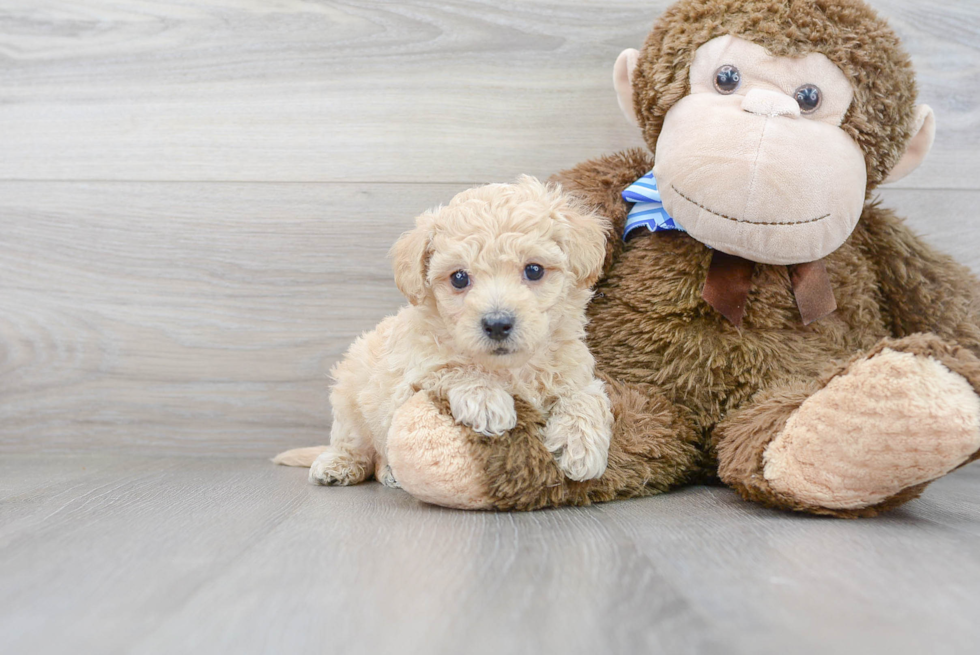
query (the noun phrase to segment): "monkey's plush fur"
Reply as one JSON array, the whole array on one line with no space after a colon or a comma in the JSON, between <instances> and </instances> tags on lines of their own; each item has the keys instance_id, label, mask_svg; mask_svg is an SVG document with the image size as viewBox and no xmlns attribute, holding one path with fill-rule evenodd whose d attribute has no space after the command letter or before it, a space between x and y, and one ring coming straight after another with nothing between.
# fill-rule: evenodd
<instances>
[{"instance_id":1,"label":"monkey's plush fur","mask_svg":"<svg viewBox=\"0 0 980 655\"><path fill-rule=\"evenodd\" d=\"M915 82L909 58L888 26L860 0L680 0L660 18L642 50L632 80L634 108L650 151L632 150L580 164L554 178L612 220L615 236L608 241L604 271L589 309L589 343L607 385L616 418L607 471L601 479L574 483L563 477L539 438L544 419L525 405L519 407L519 425L503 438L489 440L450 424L444 400L417 396L396 419L388 442L392 468L403 488L421 498L445 498L444 487L456 490L461 508L525 509L652 495L686 483L722 480L746 498L772 507L845 517L870 516L916 498L930 481L978 457L980 430L980 285L967 269L923 243L891 211L880 207L872 194L901 158L915 132ZM644 233L625 242L621 237L629 208L620 192L650 170L665 114L690 91L688 75L696 50L710 40L728 33L762 46L775 56L825 55L849 78L855 97L840 127L862 148L867 166L867 201L859 223L845 244L824 259L838 304L837 312L807 327L802 324L786 267L757 264L743 322L739 329L701 299L713 251L683 232Z\"/></svg>"}]
</instances>

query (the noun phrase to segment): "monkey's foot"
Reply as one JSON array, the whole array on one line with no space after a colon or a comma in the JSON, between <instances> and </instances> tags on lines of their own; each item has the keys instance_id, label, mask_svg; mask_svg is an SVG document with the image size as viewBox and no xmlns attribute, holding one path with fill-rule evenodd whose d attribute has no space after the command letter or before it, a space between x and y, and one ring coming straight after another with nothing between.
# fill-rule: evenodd
<instances>
[{"instance_id":1,"label":"monkey's foot","mask_svg":"<svg viewBox=\"0 0 980 655\"><path fill-rule=\"evenodd\" d=\"M871 507L941 477L974 457L980 448L980 397L968 378L976 377L976 359L966 352L956 354L933 352L939 339L922 336L896 341L853 363L800 405L765 450L763 475L771 490L804 506L843 510Z\"/></svg>"}]
</instances>

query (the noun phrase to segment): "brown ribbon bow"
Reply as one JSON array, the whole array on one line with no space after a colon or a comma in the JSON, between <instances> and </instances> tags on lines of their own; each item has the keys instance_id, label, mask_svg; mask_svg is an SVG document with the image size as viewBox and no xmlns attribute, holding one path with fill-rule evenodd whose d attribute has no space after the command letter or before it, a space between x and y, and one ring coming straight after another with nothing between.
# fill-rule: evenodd
<instances>
[{"instance_id":1,"label":"brown ribbon bow","mask_svg":"<svg viewBox=\"0 0 980 655\"><path fill-rule=\"evenodd\" d=\"M737 327L741 326L752 285L755 262L715 250L702 293L703 299ZM823 260L787 266L796 301L804 324L808 325L825 317L838 309L827 270Z\"/></svg>"}]
</instances>

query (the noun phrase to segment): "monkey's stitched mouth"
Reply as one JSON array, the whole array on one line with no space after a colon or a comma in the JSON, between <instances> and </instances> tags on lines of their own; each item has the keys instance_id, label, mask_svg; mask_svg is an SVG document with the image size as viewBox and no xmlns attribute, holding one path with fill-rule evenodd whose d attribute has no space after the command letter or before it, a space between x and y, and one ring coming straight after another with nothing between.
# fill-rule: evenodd
<instances>
[{"instance_id":1,"label":"monkey's stitched mouth","mask_svg":"<svg viewBox=\"0 0 980 655\"><path fill-rule=\"evenodd\" d=\"M768 222L758 221L753 221L732 217L712 210L699 203L686 195L678 189L675 185L671 184L671 189L675 192L682 198L690 203L711 214L733 222L753 225L770 226L792 226L808 224L818 222L828 218L832 215L829 213L819 217L807 220L799 221Z\"/></svg>"}]
</instances>

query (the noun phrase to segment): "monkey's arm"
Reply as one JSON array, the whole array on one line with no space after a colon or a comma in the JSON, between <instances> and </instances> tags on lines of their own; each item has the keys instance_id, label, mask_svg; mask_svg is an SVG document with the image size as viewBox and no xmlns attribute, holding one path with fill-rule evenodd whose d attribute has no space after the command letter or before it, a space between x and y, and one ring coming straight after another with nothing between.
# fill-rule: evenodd
<instances>
[{"instance_id":1,"label":"monkey's arm","mask_svg":"<svg viewBox=\"0 0 980 655\"><path fill-rule=\"evenodd\" d=\"M653 168L653 157L644 149L631 149L614 154L587 161L553 176L550 181L560 183L564 189L574 194L612 222L613 228L606 245L606 255L603 268L603 278L622 251L624 245L622 235L630 205L623 201L621 192Z\"/></svg>"},{"instance_id":2,"label":"monkey's arm","mask_svg":"<svg viewBox=\"0 0 980 655\"><path fill-rule=\"evenodd\" d=\"M921 332L930 332L963 346L980 357L980 281L969 269L924 243L891 211L872 205L866 209L860 225L863 247L877 267L883 316L889 322L894 337L902 337Z\"/></svg>"}]
</instances>

